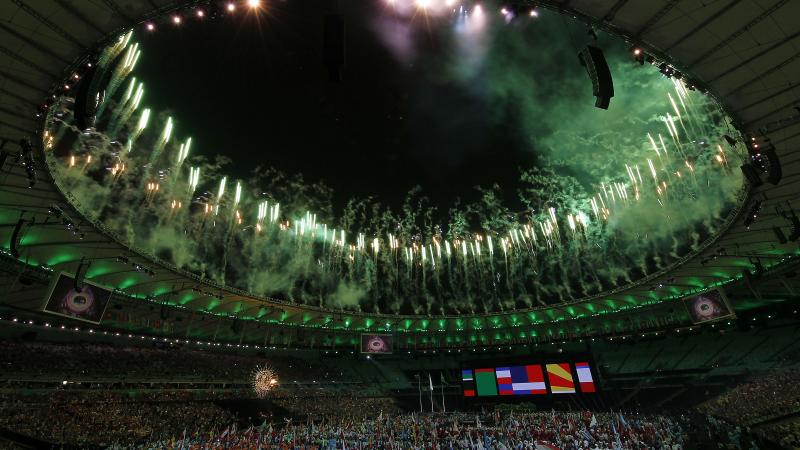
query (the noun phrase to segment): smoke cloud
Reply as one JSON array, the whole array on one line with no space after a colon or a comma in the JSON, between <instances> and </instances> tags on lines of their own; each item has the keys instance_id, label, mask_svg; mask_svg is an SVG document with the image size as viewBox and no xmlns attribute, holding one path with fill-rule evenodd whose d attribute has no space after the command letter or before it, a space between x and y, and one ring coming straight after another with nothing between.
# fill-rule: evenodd
<instances>
[{"instance_id":1,"label":"smoke cloud","mask_svg":"<svg viewBox=\"0 0 800 450\"><path fill-rule=\"evenodd\" d=\"M118 95L107 99L95 133L85 134L71 127L69 110L62 122L52 122L52 129L66 144L73 135L76 141L52 156L60 159L55 174L77 200L79 209L117 232L124 240L182 268L221 283L297 303L336 309L424 314L476 313L534 307L581 298L631 283L670 265L718 231L736 200L743 180L735 167L739 149L730 150L721 137L730 133L723 111L708 98L631 61L622 42L609 36L599 37L614 76L616 94L608 111L594 109L589 80L579 63L570 33L582 35L585 31L550 12L534 22L521 17L510 22L487 14L479 28L474 17L443 20L433 31L452 52L433 62L415 49L410 18L376 19L375 33L400 60L424 64L432 77L481 101L491 122L507 122L507 129L535 155L536 166L520 168L519 178L477 187L478 201L457 203L447 211L437 211L421 188L410 191L401 209L395 211L370 198L352 200L343 211L333 211L331 188L266 166L255 168L247 180L226 179L224 194L218 195L230 158L191 156L179 162L180 146L187 143L179 133L163 143L168 111L154 114L145 130L137 130L142 112L109 113L130 106ZM190 184L189 168L201 171L196 187ZM261 218L258 212L262 202L270 213ZM234 193L237 181L243 186L239 200ZM509 190L517 196L512 205L506 200ZM175 130L180 130L180 118L174 118ZM109 67L120 62L109 57ZM111 79L116 87L123 79Z\"/></svg>"}]
</instances>

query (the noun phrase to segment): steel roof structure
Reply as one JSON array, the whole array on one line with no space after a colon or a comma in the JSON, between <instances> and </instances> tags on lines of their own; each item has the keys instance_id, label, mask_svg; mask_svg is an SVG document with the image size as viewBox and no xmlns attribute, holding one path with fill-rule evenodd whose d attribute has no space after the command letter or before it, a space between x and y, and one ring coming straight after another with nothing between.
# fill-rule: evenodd
<instances>
[{"instance_id":1,"label":"steel roof structure","mask_svg":"<svg viewBox=\"0 0 800 450\"><path fill-rule=\"evenodd\" d=\"M131 248L101 224L91 223L79 213L68 193L61 192L41 158L38 163L38 183L30 190L24 168L11 156L0 169L0 242L3 248L0 293L4 306L20 313L40 310L51 274L63 271L74 273L82 259L93 261L85 278L119 292L105 326L129 330L151 330L174 335L256 342L275 342L276 336L301 344L320 344L323 339L349 344L360 331L388 331L398 333L405 344L469 345L613 332L686 323L687 317L678 301L687 294L724 284L738 310L796 297L800 284L792 272L799 255L797 242L779 243L774 226L790 235L791 225L776 209L800 206L800 2L785 0L544 0L530 3L561 12L593 26L611 31L693 78L726 108L740 131L762 145L774 145L783 171L781 182L750 188L723 232L707 241L702 250L665 270L613 292L573 302L499 314L454 316L396 316L328 310L272 300L208 281L174 267L139 249ZM0 3L0 138L8 140L4 150L18 153L18 139L25 137L41 142L40 106L93 52L128 29L141 29L146 21L209 2L192 1L60 0L12 0ZM47 213L51 205L59 205L81 230L78 234ZM10 256L12 236L21 218L19 257ZM748 226L746 218L755 211L758 217ZM743 278L744 269L756 275Z\"/></svg>"}]
</instances>

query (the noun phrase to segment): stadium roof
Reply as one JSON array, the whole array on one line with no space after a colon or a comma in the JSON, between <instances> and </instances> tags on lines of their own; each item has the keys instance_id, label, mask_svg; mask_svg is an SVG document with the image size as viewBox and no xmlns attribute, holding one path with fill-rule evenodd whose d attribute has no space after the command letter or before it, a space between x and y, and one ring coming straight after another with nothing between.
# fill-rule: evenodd
<instances>
[{"instance_id":1,"label":"stadium roof","mask_svg":"<svg viewBox=\"0 0 800 450\"><path fill-rule=\"evenodd\" d=\"M171 267L140 250L127 247L99 224L90 224L70 205L70 197L60 192L43 167L39 167L39 183L30 190L23 167L7 162L0 176L0 241L7 250L14 230L21 216L29 221L23 228L19 259L41 275L60 271L75 272L82 257L93 260L87 279L111 287L149 307L165 303L182 309L276 325L294 325L311 329L376 330L457 333L506 331L529 334L540 327L614 313L645 314L656 317L676 314L673 302L689 293L720 285L738 285L733 300L738 309L794 297L797 281L782 276L751 289L742 285L742 269L754 270L760 263L764 270L786 271L786 260L798 254L798 243L779 244L772 227L791 228L775 207L799 199L800 186L800 103L798 99L800 70L800 2L785 0L651 0L646 2L622 0L564 1L545 0L531 3L553 9L619 35L701 82L728 110L740 131L757 136L762 145L767 137L776 148L784 176L779 185L766 184L751 190L741 209L734 212L727 230L707 242L703 250L669 269L616 291L570 303L499 314L450 317L390 316L319 309L252 296L248 293L208 282L192 274ZM127 29L141 27L149 19L204 2L149 0L145 2L100 1L88 2L13 0L0 4L0 137L9 140L5 150L17 151L18 139L35 135L42 123L35 113L56 86L61 85L89 53ZM39 309L47 289L19 284L20 265L8 266L6 302L21 309ZM51 217L46 221L49 205L60 204L67 214L81 224L82 239ZM744 220L758 203L758 218L748 228ZM154 276L133 268L131 261L156 272ZM212 325L206 325L205 336L216 335ZM129 262L117 260L123 254Z\"/></svg>"}]
</instances>

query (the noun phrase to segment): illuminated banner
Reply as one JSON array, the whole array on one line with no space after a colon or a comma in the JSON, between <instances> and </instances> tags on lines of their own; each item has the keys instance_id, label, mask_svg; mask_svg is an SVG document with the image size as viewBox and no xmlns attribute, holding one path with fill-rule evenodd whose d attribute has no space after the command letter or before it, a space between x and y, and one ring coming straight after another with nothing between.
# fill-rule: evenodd
<instances>
[{"instance_id":1,"label":"illuminated banner","mask_svg":"<svg viewBox=\"0 0 800 450\"><path fill-rule=\"evenodd\" d=\"M391 334L361 334L361 353L374 354L389 354L393 353L393 339Z\"/></svg>"},{"instance_id":2,"label":"illuminated banner","mask_svg":"<svg viewBox=\"0 0 800 450\"><path fill-rule=\"evenodd\" d=\"M684 298L683 301L691 318L694 323L702 323L727 318L735 315L728 302L722 290L715 289L693 296Z\"/></svg>"},{"instance_id":3,"label":"illuminated banner","mask_svg":"<svg viewBox=\"0 0 800 450\"><path fill-rule=\"evenodd\" d=\"M112 292L84 280L82 290L75 290L75 279L61 272L53 284L43 309L45 312L75 319L99 324L111 297Z\"/></svg>"},{"instance_id":4,"label":"illuminated banner","mask_svg":"<svg viewBox=\"0 0 800 450\"><path fill-rule=\"evenodd\" d=\"M512 366L505 366L462 369L462 385L464 397L523 396L555 394L576 394L576 384L573 374L577 374L577 381L580 388L580 393L596 393L597 389L589 362L576 362L574 363L550 363L545 365L535 364ZM545 379L547 373L547 384Z\"/></svg>"}]
</instances>

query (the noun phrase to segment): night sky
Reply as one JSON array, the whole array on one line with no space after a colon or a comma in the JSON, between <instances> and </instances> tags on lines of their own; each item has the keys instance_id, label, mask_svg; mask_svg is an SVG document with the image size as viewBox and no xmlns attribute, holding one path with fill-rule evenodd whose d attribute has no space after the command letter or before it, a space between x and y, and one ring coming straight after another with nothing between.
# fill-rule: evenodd
<instances>
[{"instance_id":1,"label":"night sky","mask_svg":"<svg viewBox=\"0 0 800 450\"><path fill-rule=\"evenodd\" d=\"M412 62L403 62L390 52L374 31L385 6L380 2L342 2L346 28L346 64L342 82L330 83L322 59L324 7L321 1L271 2L267 11L200 20L188 14L180 26L164 23L152 34L139 33L143 53L136 75L147 82L145 103L156 111L169 110L176 120L176 133L194 138L193 154L225 154L234 160L228 171L243 178L256 166L272 166L289 174L302 173L307 181L321 181L334 188L334 210L340 210L348 198L373 196L397 209L410 188L418 184L444 213L459 198L469 201L479 197L473 186L500 183L510 205L517 206L514 184L520 169L535 163L535 156L513 132L517 119L510 110L506 117L489 114L487 103L441 75L438 62L452 57L452 47L423 16L414 21L417 56Z\"/></svg>"}]
</instances>

